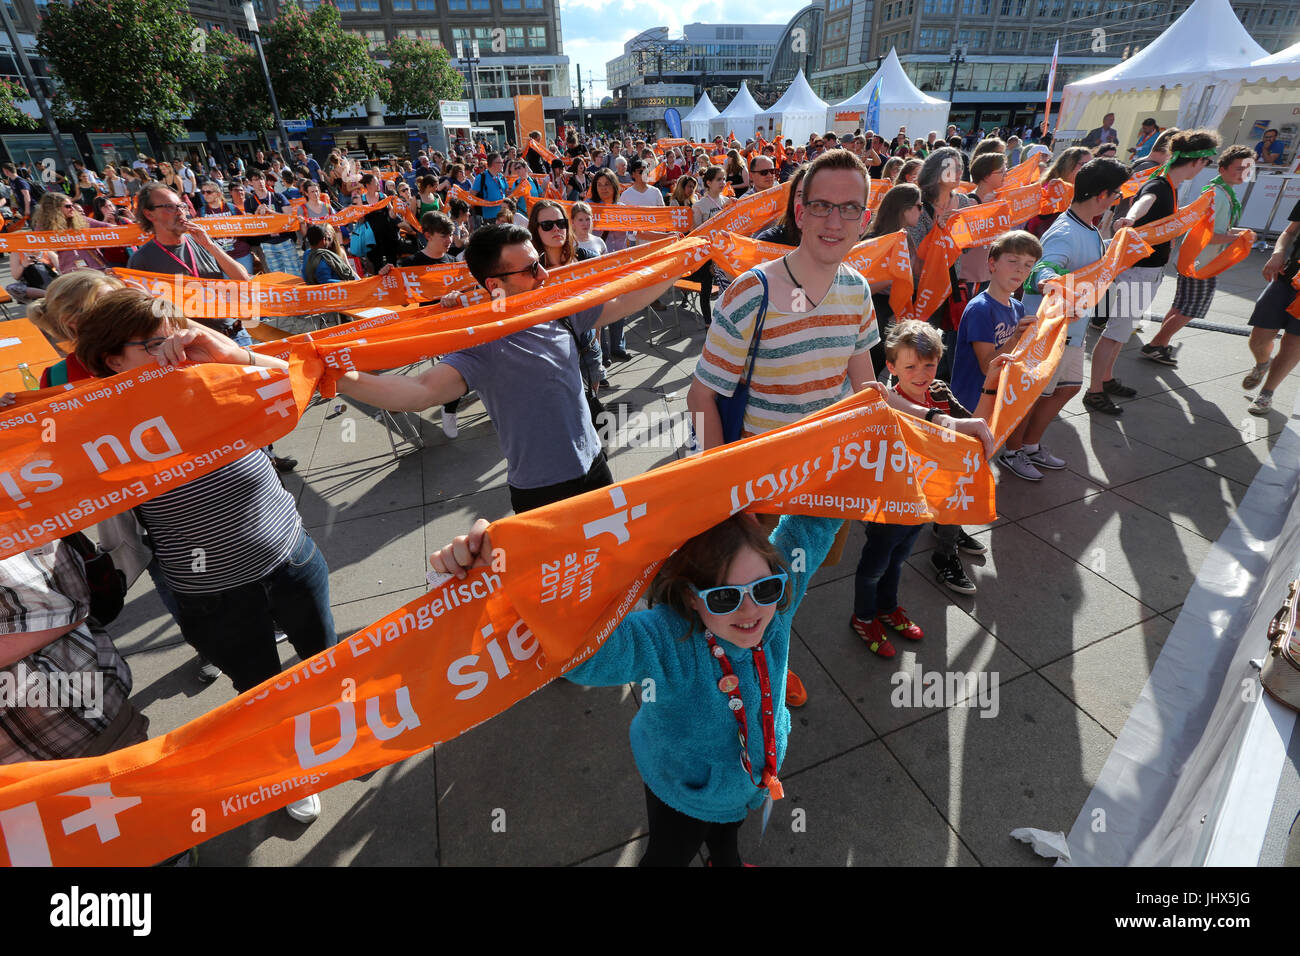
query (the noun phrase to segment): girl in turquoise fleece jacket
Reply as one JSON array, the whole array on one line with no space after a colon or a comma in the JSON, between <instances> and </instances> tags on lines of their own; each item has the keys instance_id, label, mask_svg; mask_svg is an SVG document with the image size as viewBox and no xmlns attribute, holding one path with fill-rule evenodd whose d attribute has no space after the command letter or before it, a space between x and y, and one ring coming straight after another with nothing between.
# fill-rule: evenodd
<instances>
[{"instance_id":1,"label":"girl in turquoise fleece jacket","mask_svg":"<svg viewBox=\"0 0 1300 956\"><path fill-rule=\"evenodd\" d=\"M841 520L785 515L767 540L754 518L741 513L688 541L666 561L652 588L653 608L629 614L590 659L564 676L572 681L593 687L654 680L654 699L642 704L630 727L631 748L647 789L649 847L640 865L687 865L703 843L708 845L714 865L739 865L738 830L750 810L761 806L769 793L759 782L765 758L761 696L753 650L761 641L769 672L778 771L784 758L791 719L784 702L791 624L811 577L827 555ZM711 614L698 592L720 586L749 584L780 571L788 575L782 599L765 607L755 603L751 592L731 614ZM725 672L710 650L706 633L713 634L739 680L738 692L744 705L751 776L742 764L737 719L719 682ZM456 573L475 564L475 555L492 553L479 522L469 537L458 539L432 558L433 569Z\"/></svg>"}]
</instances>

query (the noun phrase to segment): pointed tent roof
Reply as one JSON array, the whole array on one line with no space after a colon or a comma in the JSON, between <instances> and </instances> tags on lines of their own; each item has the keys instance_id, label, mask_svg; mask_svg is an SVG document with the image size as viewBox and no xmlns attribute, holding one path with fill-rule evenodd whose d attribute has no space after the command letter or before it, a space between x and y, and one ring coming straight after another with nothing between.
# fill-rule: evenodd
<instances>
[{"instance_id":1,"label":"pointed tent roof","mask_svg":"<svg viewBox=\"0 0 1300 956\"><path fill-rule=\"evenodd\" d=\"M705 91L693 108L686 116L682 118L682 122L707 120L719 114L719 112Z\"/></svg>"},{"instance_id":2,"label":"pointed tent roof","mask_svg":"<svg viewBox=\"0 0 1300 956\"><path fill-rule=\"evenodd\" d=\"M1282 80L1300 81L1300 43L1296 43L1278 53L1255 60L1250 66L1232 73L1246 83L1262 82L1274 83Z\"/></svg>"},{"instance_id":3,"label":"pointed tent roof","mask_svg":"<svg viewBox=\"0 0 1300 956\"><path fill-rule=\"evenodd\" d=\"M738 92L731 102L718 116L727 119L743 117L751 117L759 113L761 109L748 90L747 81L742 80L742 84Z\"/></svg>"},{"instance_id":4,"label":"pointed tent roof","mask_svg":"<svg viewBox=\"0 0 1300 956\"><path fill-rule=\"evenodd\" d=\"M1153 41L1130 58L1102 72L1072 83L1071 87L1115 92L1186 84L1215 72L1247 67L1269 54L1247 32L1227 0L1196 0L1181 16Z\"/></svg>"},{"instance_id":5,"label":"pointed tent roof","mask_svg":"<svg viewBox=\"0 0 1300 956\"><path fill-rule=\"evenodd\" d=\"M929 96L916 87L903 69L895 49L891 47L890 51L878 70L858 92L834 106L840 108L867 107L871 98L872 89L878 78L883 78L880 100L882 104L895 105L947 105L947 101Z\"/></svg>"},{"instance_id":6,"label":"pointed tent roof","mask_svg":"<svg viewBox=\"0 0 1300 956\"><path fill-rule=\"evenodd\" d=\"M774 105L760 112L765 114L770 113L797 112L824 112L828 104L815 94L805 76L801 68L785 92Z\"/></svg>"}]
</instances>

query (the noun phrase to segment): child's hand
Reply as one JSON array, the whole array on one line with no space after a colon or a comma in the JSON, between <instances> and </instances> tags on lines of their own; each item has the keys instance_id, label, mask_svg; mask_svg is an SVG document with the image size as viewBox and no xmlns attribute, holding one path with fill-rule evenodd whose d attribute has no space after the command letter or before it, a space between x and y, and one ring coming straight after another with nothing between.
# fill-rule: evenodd
<instances>
[{"instance_id":1,"label":"child's hand","mask_svg":"<svg viewBox=\"0 0 1300 956\"><path fill-rule=\"evenodd\" d=\"M492 550L488 533L489 523L486 519L479 518L468 534L456 537L450 543L430 557L430 566L435 572L451 574L460 579L464 579L468 569L488 565Z\"/></svg>"},{"instance_id":2,"label":"child's hand","mask_svg":"<svg viewBox=\"0 0 1300 956\"><path fill-rule=\"evenodd\" d=\"M875 397L888 402L886 386L878 380L873 380L862 385L861 391L872 391L876 393Z\"/></svg>"},{"instance_id":3,"label":"child's hand","mask_svg":"<svg viewBox=\"0 0 1300 956\"><path fill-rule=\"evenodd\" d=\"M16 401L16 395L12 392L7 392L0 395L0 408L7 407L14 404Z\"/></svg>"},{"instance_id":4,"label":"child's hand","mask_svg":"<svg viewBox=\"0 0 1300 956\"><path fill-rule=\"evenodd\" d=\"M986 422L979 418L953 420L952 430L970 437L977 438L982 443L985 453L986 459L991 459L996 450L993 436Z\"/></svg>"}]
</instances>

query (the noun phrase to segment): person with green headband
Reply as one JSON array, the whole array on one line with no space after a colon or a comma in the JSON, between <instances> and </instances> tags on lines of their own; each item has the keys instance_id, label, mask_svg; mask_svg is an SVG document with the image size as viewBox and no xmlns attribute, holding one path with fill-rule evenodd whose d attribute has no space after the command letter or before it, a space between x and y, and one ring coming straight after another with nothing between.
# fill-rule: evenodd
<instances>
[{"instance_id":1,"label":"person with green headband","mask_svg":"<svg viewBox=\"0 0 1300 956\"><path fill-rule=\"evenodd\" d=\"M1153 246L1153 252L1119 276L1112 288L1110 317L1092 352L1089 388L1082 403L1090 411L1117 417L1124 411L1113 399L1136 397L1137 390L1118 381L1113 376L1115 362L1124 344L1131 336L1136 324L1154 299L1170 256L1171 241ZM1173 215L1178 209L1177 190L1203 169L1216 154L1221 142L1216 131L1205 129L1181 132L1172 138L1170 160L1141 187L1127 216L1112 223L1116 231L1127 226L1142 226Z\"/></svg>"},{"instance_id":2,"label":"person with green headband","mask_svg":"<svg viewBox=\"0 0 1300 956\"><path fill-rule=\"evenodd\" d=\"M1233 187L1240 187L1255 161L1254 154L1249 146L1235 145L1223 150L1218 159L1219 174L1206 185L1203 191L1214 191L1214 233L1195 265L1198 270L1210 262L1221 250L1223 246L1243 231L1235 227L1242 213L1242 204ZM1178 273L1176 291L1172 305L1156 335L1139 351L1142 357L1154 362L1176 368L1178 364L1171 342L1173 337L1193 319L1205 319L1215 292L1216 277L1197 279Z\"/></svg>"}]
</instances>

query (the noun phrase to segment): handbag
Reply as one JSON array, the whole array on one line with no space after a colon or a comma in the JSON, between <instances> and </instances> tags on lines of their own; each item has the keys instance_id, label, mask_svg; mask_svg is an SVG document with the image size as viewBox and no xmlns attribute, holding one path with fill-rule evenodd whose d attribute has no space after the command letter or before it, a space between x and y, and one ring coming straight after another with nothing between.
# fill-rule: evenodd
<instances>
[{"instance_id":1,"label":"handbag","mask_svg":"<svg viewBox=\"0 0 1300 956\"><path fill-rule=\"evenodd\" d=\"M769 302L769 287L765 276L761 270L751 270L759 279L763 288L763 296L751 342L748 351L746 372L731 396L716 395L716 402L722 426L723 443L729 444L740 439L743 432L744 417L749 397L750 386Z\"/></svg>"},{"instance_id":2,"label":"handbag","mask_svg":"<svg viewBox=\"0 0 1300 956\"><path fill-rule=\"evenodd\" d=\"M101 625L109 624L121 613L128 588L124 573L116 568L111 554L102 550L83 533L75 532L62 538L82 560L90 594L90 616Z\"/></svg>"},{"instance_id":3,"label":"handbag","mask_svg":"<svg viewBox=\"0 0 1300 956\"><path fill-rule=\"evenodd\" d=\"M349 253L358 258L364 258L376 242L373 231L369 223L363 220L352 228L349 244Z\"/></svg>"}]
</instances>

